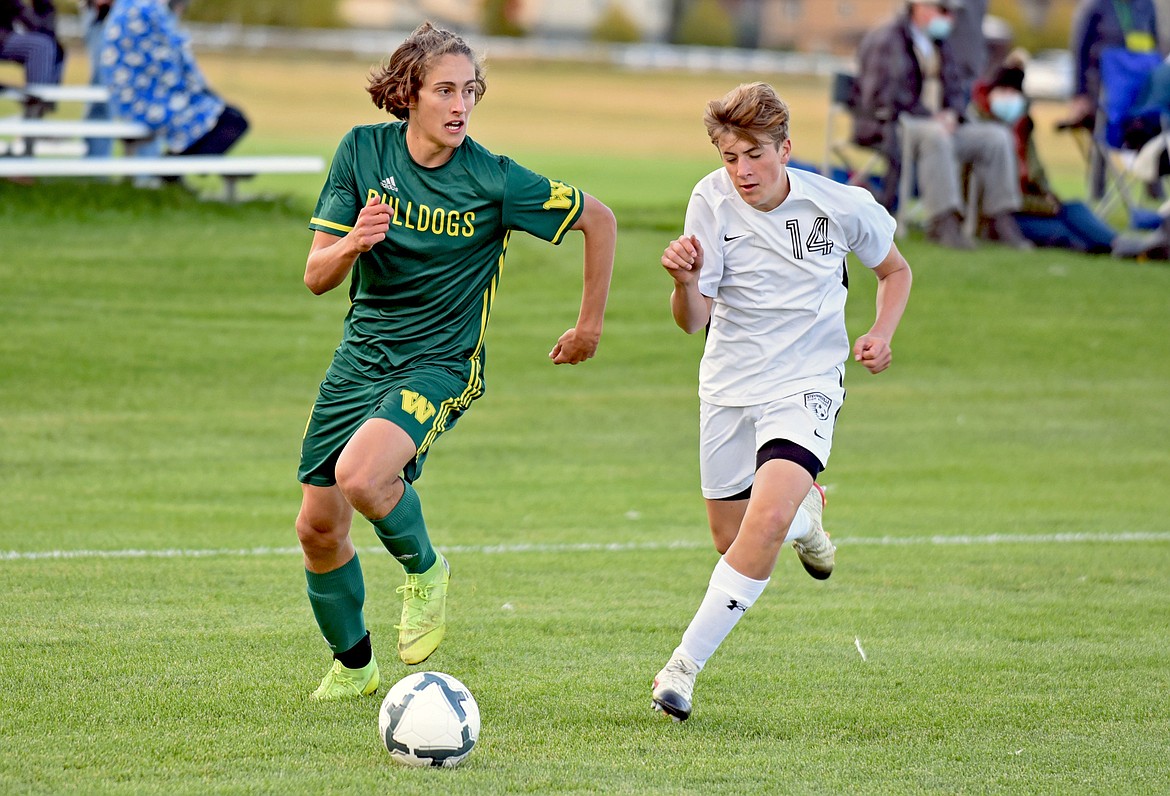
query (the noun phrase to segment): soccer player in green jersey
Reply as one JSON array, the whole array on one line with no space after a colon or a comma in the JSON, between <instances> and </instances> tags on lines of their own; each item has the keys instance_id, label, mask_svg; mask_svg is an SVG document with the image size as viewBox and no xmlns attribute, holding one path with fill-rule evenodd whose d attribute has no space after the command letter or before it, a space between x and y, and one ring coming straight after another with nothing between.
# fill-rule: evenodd
<instances>
[{"instance_id":1,"label":"soccer player in green jersey","mask_svg":"<svg viewBox=\"0 0 1170 796\"><path fill-rule=\"evenodd\" d=\"M363 615L364 581L349 530L354 509L371 521L379 540L407 571L397 650L405 664L420 664L444 638L449 565L431 544L413 482L419 477L427 452L484 391L484 337L511 231L520 230L557 244L570 229L584 234L584 287L577 323L560 337L548 355L555 364L578 364L594 356L600 339L615 250L616 223L607 206L570 185L535 174L506 157L492 154L466 135L470 113L487 89L480 60L461 38L425 22L371 75L368 90L375 104L401 121L357 126L342 138L310 224L314 234L303 280L314 294L323 294L349 280L351 303L341 342L322 383L305 434L298 473L304 495L296 525L304 557L310 604L335 661L312 698L328 700L373 694L380 678Z\"/></svg>"}]
</instances>

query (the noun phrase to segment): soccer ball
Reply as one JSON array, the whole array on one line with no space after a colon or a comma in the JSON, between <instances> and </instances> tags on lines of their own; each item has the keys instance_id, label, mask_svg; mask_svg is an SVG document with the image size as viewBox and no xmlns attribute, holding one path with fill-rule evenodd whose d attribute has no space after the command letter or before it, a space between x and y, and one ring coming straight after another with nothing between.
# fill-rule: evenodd
<instances>
[{"instance_id":1,"label":"soccer ball","mask_svg":"<svg viewBox=\"0 0 1170 796\"><path fill-rule=\"evenodd\" d=\"M379 712L379 733L393 761L411 766L453 767L459 765L470 753L478 737L480 726L480 716L478 706L470 691L454 677L440 672L419 672L407 676L393 685L384 699Z\"/></svg>"}]
</instances>

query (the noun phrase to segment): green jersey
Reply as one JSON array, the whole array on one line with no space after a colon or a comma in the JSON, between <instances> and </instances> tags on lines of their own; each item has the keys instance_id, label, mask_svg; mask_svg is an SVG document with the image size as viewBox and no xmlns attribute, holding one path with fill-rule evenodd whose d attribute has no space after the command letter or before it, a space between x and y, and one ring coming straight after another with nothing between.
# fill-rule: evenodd
<instances>
[{"instance_id":1,"label":"green jersey","mask_svg":"<svg viewBox=\"0 0 1170 796\"><path fill-rule=\"evenodd\" d=\"M392 222L386 239L358 257L352 272L350 287L351 306L331 370L360 381L377 380L416 364L445 363L470 378L473 392L481 392L484 336L511 230L520 230L556 244L582 213L582 192L569 185L540 176L466 138L446 163L432 169L414 163L406 147L406 122L356 126L341 141L309 226L313 229L342 236L353 228L360 210L374 194L391 206Z\"/></svg>"}]
</instances>

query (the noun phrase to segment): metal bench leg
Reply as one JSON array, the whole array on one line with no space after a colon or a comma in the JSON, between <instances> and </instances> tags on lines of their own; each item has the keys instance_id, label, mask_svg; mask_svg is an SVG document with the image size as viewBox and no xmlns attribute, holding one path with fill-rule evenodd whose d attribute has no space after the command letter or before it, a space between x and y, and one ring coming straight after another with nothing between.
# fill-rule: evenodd
<instances>
[{"instance_id":1,"label":"metal bench leg","mask_svg":"<svg viewBox=\"0 0 1170 796\"><path fill-rule=\"evenodd\" d=\"M914 153L904 120L899 120L898 125L901 142L901 169L899 175L896 218L896 235L900 237L905 235L912 215L911 204L914 200L914 190L916 178L916 165L914 161Z\"/></svg>"},{"instance_id":2,"label":"metal bench leg","mask_svg":"<svg viewBox=\"0 0 1170 796\"><path fill-rule=\"evenodd\" d=\"M968 172L967 179L967 187L966 204L963 227L965 235L973 239L977 236L980 211L980 189L977 177L973 169Z\"/></svg>"}]
</instances>

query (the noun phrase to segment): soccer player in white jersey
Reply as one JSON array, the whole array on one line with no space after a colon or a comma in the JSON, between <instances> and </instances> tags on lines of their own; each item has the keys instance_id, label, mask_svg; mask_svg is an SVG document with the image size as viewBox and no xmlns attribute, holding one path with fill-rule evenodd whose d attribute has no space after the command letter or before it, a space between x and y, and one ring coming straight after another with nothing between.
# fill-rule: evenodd
<instances>
[{"instance_id":1,"label":"soccer player in white jersey","mask_svg":"<svg viewBox=\"0 0 1170 796\"><path fill-rule=\"evenodd\" d=\"M706 594L671 658L653 681L653 707L679 721L690 717L695 677L768 583L783 541L790 540L805 569L816 579L829 578L835 564L835 549L822 526L824 492L815 481L828 462L836 419L845 395L843 376L849 356L876 375L891 363L891 340L905 308L911 285L911 269L893 242L895 222L866 190L837 183L810 172L787 168L791 153L788 107L766 83L743 84L707 106L704 122L724 166L702 179L692 192L682 235L667 246L660 262L675 282L670 304L676 324L689 334L707 328L707 339L699 371L701 484L714 544L722 555L713 572ZM876 320L850 349L844 314L848 281L845 257L849 251L878 278Z\"/></svg>"}]
</instances>

